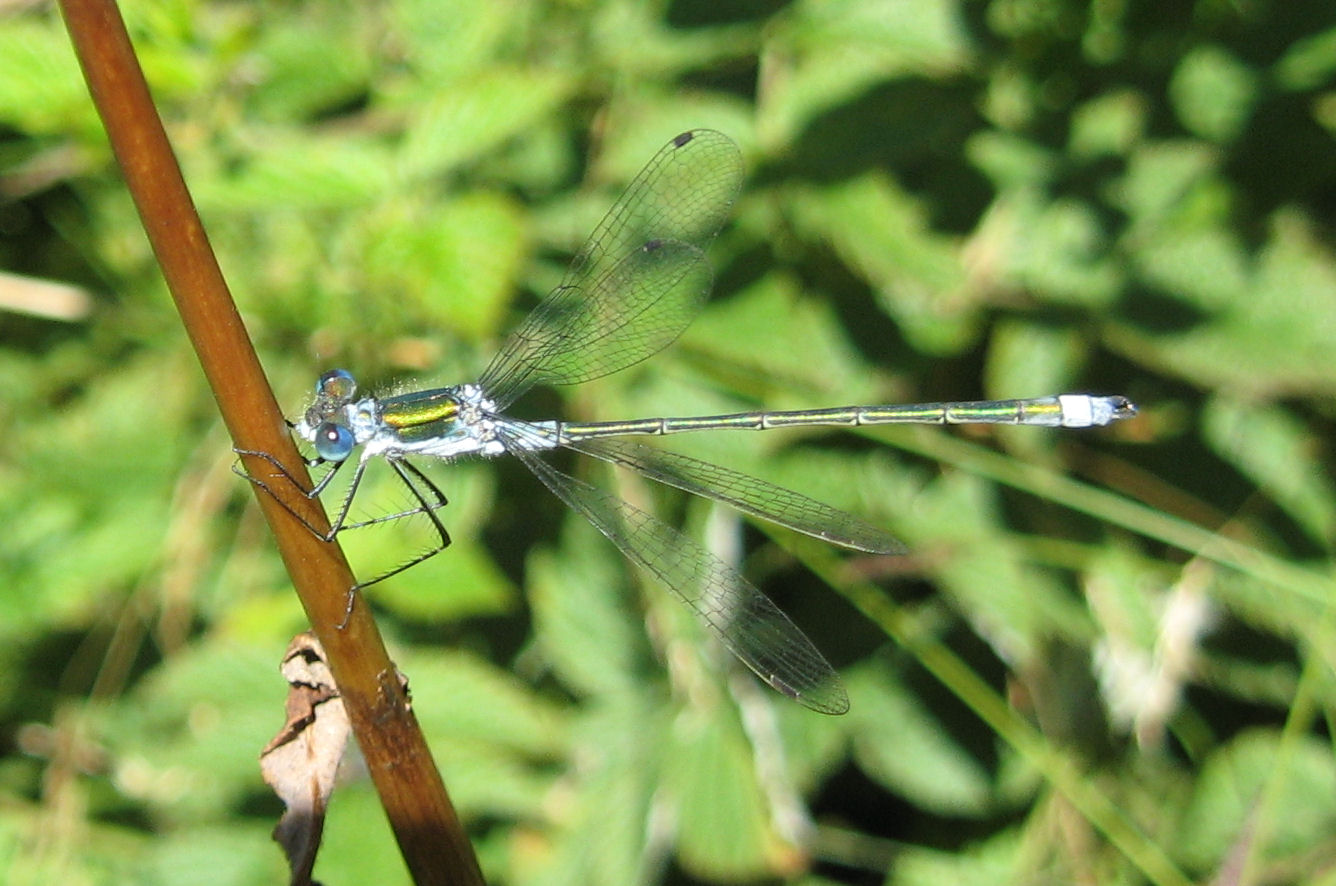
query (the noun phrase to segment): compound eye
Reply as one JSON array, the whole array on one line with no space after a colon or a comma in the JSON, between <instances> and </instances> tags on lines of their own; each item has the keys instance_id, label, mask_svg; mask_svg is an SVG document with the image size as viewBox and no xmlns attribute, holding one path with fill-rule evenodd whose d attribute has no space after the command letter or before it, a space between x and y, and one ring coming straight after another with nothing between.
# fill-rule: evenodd
<instances>
[{"instance_id":1,"label":"compound eye","mask_svg":"<svg viewBox=\"0 0 1336 886\"><path fill-rule=\"evenodd\" d=\"M316 395L321 398L340 402L350 400L356 392L356 383L351 373L343 369L333 369L322 374L319 378L316 385Z\"/></svg>"},{"instance_id":2,"label":"compound eye","mask_svg":"<svg viewBox=\"0 0 1336 886\"><path fill-rule=\"evenodd\" d=\"M348 428L342 425L331 422L324 422L317 428L314 440L314 445L317 453L321 459L331 462L341 462L348 458L355 444L354 436Z\"/></svg>"}]
</instances>

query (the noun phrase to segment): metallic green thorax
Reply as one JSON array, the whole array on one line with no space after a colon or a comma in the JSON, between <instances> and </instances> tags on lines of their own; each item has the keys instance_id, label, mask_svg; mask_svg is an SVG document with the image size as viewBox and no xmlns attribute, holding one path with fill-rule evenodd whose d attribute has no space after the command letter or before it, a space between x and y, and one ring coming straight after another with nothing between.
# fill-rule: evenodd
<instances>
[{"instance_id":1,"label":"metallic green thorax","mask_svg":"<svg viewBox=\"0 0 1336 886\"><path fill-rule=\"evenodd\" d=\"M458 420L460 404L452 388L438 388L383 398L380 402L380 416L385 425L396 430L399 438L406 441L420 440L447 435Z\"/></svg>"}]
</instances>

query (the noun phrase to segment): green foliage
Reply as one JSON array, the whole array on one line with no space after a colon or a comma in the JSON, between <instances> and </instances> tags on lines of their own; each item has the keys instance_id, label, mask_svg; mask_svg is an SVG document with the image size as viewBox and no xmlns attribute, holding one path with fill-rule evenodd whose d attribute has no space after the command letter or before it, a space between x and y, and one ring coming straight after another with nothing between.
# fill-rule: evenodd
<instances>
[{"instance_id":1,"label":"green foliage","mask_svg":"<svg viewBox=\"0 0 1336 886\"><path fill-rule=\"evenodd\" d=\"M1333 856L1336 481L1331 477L1336 359L1336 16L1317 0L1152 5L1041 0L795 0L789 4L386 0L371 5L145 1L124 9L195 198L277 391L295 416L318 371L341 364L376 386L468 380L562 268L626 181L671 134L696 125L725 130L743 146L750 175L731 224L710 251L718 276L713 302L682 340L646 365L517 407L585 418L1101 391L1132 396L1142 417L1101 431L886 429L673 439L674 448L754 472L886 525L910 546L905 558L852 557L767 534L629 478L576 470L709 536L742 540L742 566L843 670L854 708L842 719L810 714L735 673L686 612L513 464L425 465L449 495L450 550L369 594L491 882L523 884L698 882L1321 882ZM55 12L29 4L0 17L0 417L7 431L0 458L0 865L12 883L272 883L286 875L268 833L279 810L260 779L255 757L283 721L279 658L302 619L173 314ZM335 797L317 876L330 884L407 882L373 792L355 774ZM344 536L355 566L369 574L410 558L430 532L421 522ZM388 472L368 479L367 516L406 504ZM92 308L62 308L36 280L81 286Z\"/></svg>"}]
</instances>

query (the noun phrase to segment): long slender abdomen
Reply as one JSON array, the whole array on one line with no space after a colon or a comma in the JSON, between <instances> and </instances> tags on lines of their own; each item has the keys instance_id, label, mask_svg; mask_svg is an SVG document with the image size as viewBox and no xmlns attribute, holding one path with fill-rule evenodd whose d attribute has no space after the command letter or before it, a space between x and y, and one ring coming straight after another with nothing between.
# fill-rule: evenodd
<instances>
[{"instance_id":1,"label":"long slender abdomen","mask_svg":"<svg viewBox=\"0 0 1336 886\"><path fill-rule=\"evenodd\" d=\"M709 430L764 430L776 428L808 426L853 426L901 423L928 424L995 423L1055 427L1095 427L1135 414L1135 407L1125 398L1070 394L1032 399L870 406L849 406L809 410L737 413L689 417L669 417L587 423L555 422L559 443L606 437L634 435L661 435Z\"/></svg>"}]
</instances>

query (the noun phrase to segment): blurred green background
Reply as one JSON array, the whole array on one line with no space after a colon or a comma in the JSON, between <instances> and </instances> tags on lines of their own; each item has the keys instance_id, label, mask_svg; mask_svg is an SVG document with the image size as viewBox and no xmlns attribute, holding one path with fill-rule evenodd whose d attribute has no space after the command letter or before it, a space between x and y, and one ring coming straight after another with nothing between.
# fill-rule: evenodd
<instances>
[{"instance_id":1,"label":"blurred green background","mask_svg":"<svg viewBox=\"0 0 1336 886\"><path fill-rule=\"evenodd\" d=\"M787 883L1336 883L1332 433L1336 379L1336 7L1327 0L1078 4L1069 0L837 0L219 2L135 0L123 9L191 187L281 401L298 415L318 371L343 365L374 385L448 383L473 378L504 334L547 289L625 183L672 134L701 125L726 131L742 145L750 173L733 221L713 247L715 298L670 351L613 378L527 398L519 415L593 418L1090 391L1130 395L1144 409L1138 419L1098 431L888 429L673 438L672 447L757 473L888 526L913 549L907 558L851 557L653 490L668 518L739 546L742 565L845 674L854 709L839 719L812 714L738 674L677 605L514 464L432 465L455 546L369 595L491 882L516 884ZM175 316L53 9L37 2L0 11L0 655L0 879L15 883L274 884L287 875L268 833L281 808L260 780L256 755L283 722L279 657L304 622ZM371 788L354 774L335 797L317 876L328 884L407 881ZM414 528L345 541L363 575L414 553ZM581 465L582 473L642 499L652 491Z\"/></svg>"}]
</instances>

